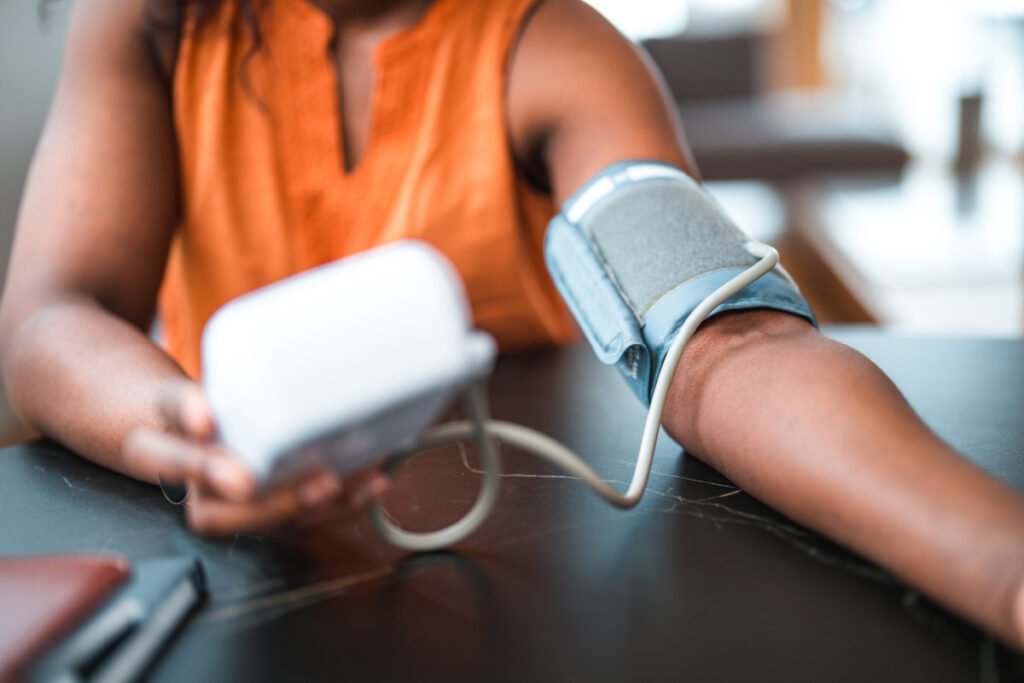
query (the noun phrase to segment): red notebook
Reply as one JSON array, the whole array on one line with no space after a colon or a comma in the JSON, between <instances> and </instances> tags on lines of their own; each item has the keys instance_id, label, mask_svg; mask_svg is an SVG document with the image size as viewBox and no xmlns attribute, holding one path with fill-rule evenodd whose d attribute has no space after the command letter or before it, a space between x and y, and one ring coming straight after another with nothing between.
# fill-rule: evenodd
<instances>
[{"instance_id":1,"label":"red notebook","mask_svg":"<svg viewBox=\"0 0 1024 683\"><path fill-rule=\"evenodd\" d=\"M0 683L10 683L22 680L27 666L86 619L110 597L130 576L131 568L127 559L108 555L56 555L27 557L0 558Z\"/></svg>"}]
</instances>

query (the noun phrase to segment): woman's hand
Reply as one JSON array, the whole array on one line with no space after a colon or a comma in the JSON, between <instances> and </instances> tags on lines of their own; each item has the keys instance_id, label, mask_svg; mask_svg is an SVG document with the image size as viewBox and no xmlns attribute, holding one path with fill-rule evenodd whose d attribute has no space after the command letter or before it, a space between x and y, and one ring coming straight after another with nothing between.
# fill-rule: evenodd
<instances>
[{"instance_id":1,"label":"woman's hand","mask_svg":"<svg viewBox=\"0 0 1024 683\"><path fill-rule=\"evenodd\" d=\"M133 470L155 472L163 484L184 484L189 488L185 503L187 523L196 532L205 535L271 532L285 527L351 515L359 511L389 488L389 480L376 469L366 469L346 477L344 481L329 473L320 472L299 482L264 493L256 493L256 481L241 460L215 440L216 429L210 409L199 386L189 380L171 382L161 396L160 409L169 431L161 432L148 428L139 428L131 433L124 446L124 457Z\"/></svg>"}]
</instances>

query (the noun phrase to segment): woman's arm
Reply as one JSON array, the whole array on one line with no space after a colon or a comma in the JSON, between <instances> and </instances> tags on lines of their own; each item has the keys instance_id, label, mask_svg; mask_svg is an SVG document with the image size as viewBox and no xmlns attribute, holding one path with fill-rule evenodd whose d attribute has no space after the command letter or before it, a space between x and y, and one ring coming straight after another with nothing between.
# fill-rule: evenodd
<instances>
[{"instance_id":1,"label":"woman's arm","mask_svg":"<svg viewBox=\"0 0 1024 683\"><path fill-rule=\"evenodd\" d=\"M348 512L387 487L381 475L369 471L340 482L326 474L254 499L252 479L239 461L214 443L215 425L199 388L148 336L171 239L179 216L178 172L170 96L143 31L144 0L81 0L75 3L62 77L26 186L0 318L0 364L13 409L25 423L97 463L144 481L189 481L192 491L186 513L192 528L209 533L267 530L311 513Z\"/></svg>"},{"instance_id":2,"label":"woman's arm","mask_svg":"<svg viewBox=\"0 0 1024 683\"><path fill-rule=\"evenodd\" d=\"M928 594L1019 647L1024 647L1024 498L956 454L931 433L881 371L859 353L826 338L801 319L784 313L754 310L720 315L704 324L688 346L672 384L663 424L673 437L752 494L799 521L874 559ZM638 52L594 11L578 0L546 0L527 25L512 59L509 88L509 120L513 147L524 166L545 166L558 202L611 162L626 159L659 159L693 170L666 95Z\"/></svg>"},{"instance_id":3,"label":"woman's arm","mask_svg":"<svg viewBox=\"0 0 1024 683\"><path fill-rule=\"evenodd\" d=\"M154 482L156 474L146 462L128 463L120 448L128 432L141 424L163 429L156 398L165 380L184 377L179 367L146 337L178 212L177 168L169 98L141 33L143 4L138 0L86 0L75 3L62 74L49 118L31 168L22 203L0 319L0 336L4 379L15 412L29 425L97 462L140 479Z\"/></svg>"}]
</instances>

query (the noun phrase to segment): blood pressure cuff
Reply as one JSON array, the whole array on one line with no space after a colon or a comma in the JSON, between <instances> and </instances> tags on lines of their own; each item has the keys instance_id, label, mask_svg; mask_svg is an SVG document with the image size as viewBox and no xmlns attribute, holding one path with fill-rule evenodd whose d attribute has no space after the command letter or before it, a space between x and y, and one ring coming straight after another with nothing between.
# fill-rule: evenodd
<instances>
[{"instance_id":1,"label":"blood pressure cuff","mask_svg":"<svg viewBox=\"0 0 1024 683\"><path fill-rule=\"evenodd\" d=\"M617 366L642 402L649 403L659 370L673 339L688 315L712 292L759 260L745 246L751 242L702 187L678 168L655 162L621 162L605 169L570 197L549 226L545 238L545 259L554 281L600 360ZM776 269L743 289L712 312L761 308L773 309L799 315L816 325L812 311L784 270Z\"/></svg>"}]
</instances>

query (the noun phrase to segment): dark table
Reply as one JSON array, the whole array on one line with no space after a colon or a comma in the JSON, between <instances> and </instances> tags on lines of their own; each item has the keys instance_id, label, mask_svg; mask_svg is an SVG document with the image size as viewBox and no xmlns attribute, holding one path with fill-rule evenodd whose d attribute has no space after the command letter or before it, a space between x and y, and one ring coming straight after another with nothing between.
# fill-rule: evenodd
<instances>
[{"instance_id":1,"label":"dark table","mask_svg":"<svg viewBox=\"0 0 1024 683\"><path fill-rule=\"evenodd\" d=\"M218 541L197 539L183 527L181 512L152 488L102 470L49 443L38 442L0 452L0 555L107 550L138 559L177 553L198 553L208 570L211 598L157 662L152 680L480 680L553 681L626 680L944 681L1017 680L1024 677L1022 658L933 604L877 567L774 513L663 437L648 492L637 510L613 510L575 481L524 455L506 451L504 485L497 510L484 528L452 552L407 557L380 542L363 520L274 541L245 535ZM850 328L830 333L863 351L886 369L937 433L992 473L1024 491L1024 342L903 338ZM624 483L630 476L644 414L614 370L600 366L585 347L504 358L491 383L493 413L546 431L587 455L607 478ZM479 481L472 454L454 448L415 459L401 472L388 509L411 528L430 528L459 515L474 498Z\"/></svg>"}]
</instances>

